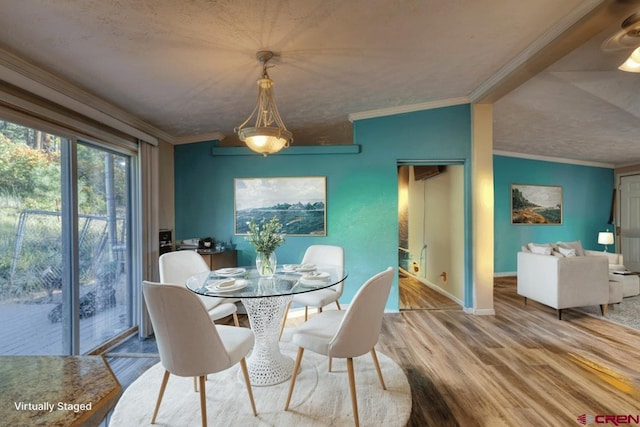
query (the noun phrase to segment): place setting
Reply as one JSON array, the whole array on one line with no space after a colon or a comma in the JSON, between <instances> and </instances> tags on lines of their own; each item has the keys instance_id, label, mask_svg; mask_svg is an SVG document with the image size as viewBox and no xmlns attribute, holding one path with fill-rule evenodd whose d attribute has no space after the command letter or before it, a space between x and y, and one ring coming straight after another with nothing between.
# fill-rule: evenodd
<instances>
[{"instance_id":1,"label":"place setting","mask_svg":"<svg viewBox=\"0 0 640 427\"><path fill-rule=\"evenodd\" d=\"M248 285L248 281L241 279L237 280L233 278L226 278L224 279L208 279L204 287L204 293L210 292L214 293L225 292L230 292L239 290L244 288Z\"/></svg>"},{"instance_id":2,"label":"place setting","mask_svg":"<svg viewBox=\"0 0 640 427\"><path fill-rule=\"evenodd\" d=\"M246 273L246 269L241 267L231 267L229 268L223 268L215 270L213 272L216 276L223 277L234 277L242 275Z\"/></svg>"},{"instance_id":3,"label":"place setting","mask_svg":"<svg viewBox=\"0 0 640 427\"><path fill-rule=\"evenodd\" d=\"M328 272L310 271L305 273L301 276L299 280L299 284L304 287L311 287L322 286L330 279L330 275Z\"/></svg>"}]
</instances>

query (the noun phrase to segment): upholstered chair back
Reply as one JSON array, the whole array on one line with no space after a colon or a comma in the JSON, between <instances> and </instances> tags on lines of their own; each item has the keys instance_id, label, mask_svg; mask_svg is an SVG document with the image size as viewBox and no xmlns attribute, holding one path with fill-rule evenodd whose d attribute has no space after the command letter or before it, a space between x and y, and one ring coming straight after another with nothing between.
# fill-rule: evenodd
<instances>
[{"instance_id":1,"label":"upholstered chair back","mask_svg":"<svg viewBox=\"0 0 640 427\"><path fill-rule=\"evenodd\" d=\"M160 256L159 261L160 283L166 283L185 284L189 277L209 270L207 263L197 251L189 250L182 250L180 251L168 252Z\"/></svg>"},{"instance_id":2,"label":"upholstered chair back","mask_svg":"<svg viewBox=\"0 0 640 427\"><path fill-rule=\"evenodd\" d=\"M312 245L307 248L302 260L302 264L316 264L320 265L325 264L333 265L337 266L338 270L337 272L340 277L343 277L344 267L344 252L343 247L331 245ZM341 296L343 292L343 282L342 282L330 288L338 293L337 297Z\"/></svg>"},{"instance_id":3,"label":"upholstered chair back","mask_svg":"<svg viewBox=\"0 0 640 427\"><path fill-rule=\"evenodd\" d=\"M341 358L354 357L370 352L378 341L381 328L385 305L389 295L394 274L394 269L389 266L386 270L370 278L357 292L350 304L334 337L329 345L328 356Z\"/></svg>"},{"instance_id":4,"label":"upholstered chair back","mask_svg":"<svg viewBox=\"0 0 640 427\"><path fill-rule=\"evenodd\" d=\"M198 297L182 285L156 283L145 281L143 285L143 292L155 334L161 362L167 371L175 375L186 377L197 377L220 371L231 366L232 362L205 307Z\"/></svg>"}]
</instances>

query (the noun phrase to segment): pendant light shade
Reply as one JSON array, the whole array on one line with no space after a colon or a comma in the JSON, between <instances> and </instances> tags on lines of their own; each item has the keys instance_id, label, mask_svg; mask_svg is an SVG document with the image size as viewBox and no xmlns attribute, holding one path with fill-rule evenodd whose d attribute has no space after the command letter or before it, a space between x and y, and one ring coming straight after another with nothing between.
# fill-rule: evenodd
<instances>
[{"instance_id":1,"label":"pendant light shade","mask_svg":"<svg viewBox=\"0 0 640 427\"><path fill-rule=\"evenodd\" d=\"M278 152L284 148L288 147L293 140L292 134L286 127L278 111L275 101L273 90L274 83L269 77L267 71L267 62L273 57L273 53L269 51L259 51L256 56L263 64L263 69L261 78L257 80L258 88L258 99L252 112L248 118L240 125L234 129L240 140L244 142L250 149L265 156Z\"/></svg>"},{"instance_id":2,"label":"pendant light shade","mask_svg":"<svg viewBox=\"0 0 640 427\"><path fill-rule=\"evenodd\" d=\"M636 48L631 54L625 62L617 68L623 71L636 73L640 73L640 48Z\"/></svg>"}]
</instances>

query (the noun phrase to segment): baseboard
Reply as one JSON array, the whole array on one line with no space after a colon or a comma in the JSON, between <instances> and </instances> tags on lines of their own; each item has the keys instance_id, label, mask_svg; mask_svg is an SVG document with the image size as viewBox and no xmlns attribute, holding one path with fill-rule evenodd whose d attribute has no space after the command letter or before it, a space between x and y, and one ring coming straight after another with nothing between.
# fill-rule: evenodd
<instances>
[{"instance_id":1,"label":"baseboard","mask_svg":"<svg viewBox=\"0 0 640 427\"><path fill-rule=\"evenodd\" d=\"M495 310L493 309L476 309L472 307L467 307L469 308L464 308L464 312L469 314L476 315L495 315Z\"/></svg>"}]
</instances>

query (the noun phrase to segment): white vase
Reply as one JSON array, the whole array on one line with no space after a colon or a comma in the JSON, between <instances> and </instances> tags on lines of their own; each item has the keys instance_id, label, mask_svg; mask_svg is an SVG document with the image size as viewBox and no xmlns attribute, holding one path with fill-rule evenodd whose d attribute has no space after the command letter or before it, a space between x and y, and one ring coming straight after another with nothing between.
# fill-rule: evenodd
<instances>
[{"instance_id":1,"label":"white vase","mask_svg":"<svg viewBox=\"0 0 640 427\"><path fill-rule=\"evenodd\" d=\"M259 274L264 277L272 277L276 271L277 263L277 258L275 252L268 253L258 252L256 259L256 267Z\"/></svg>"}]
</instances>

